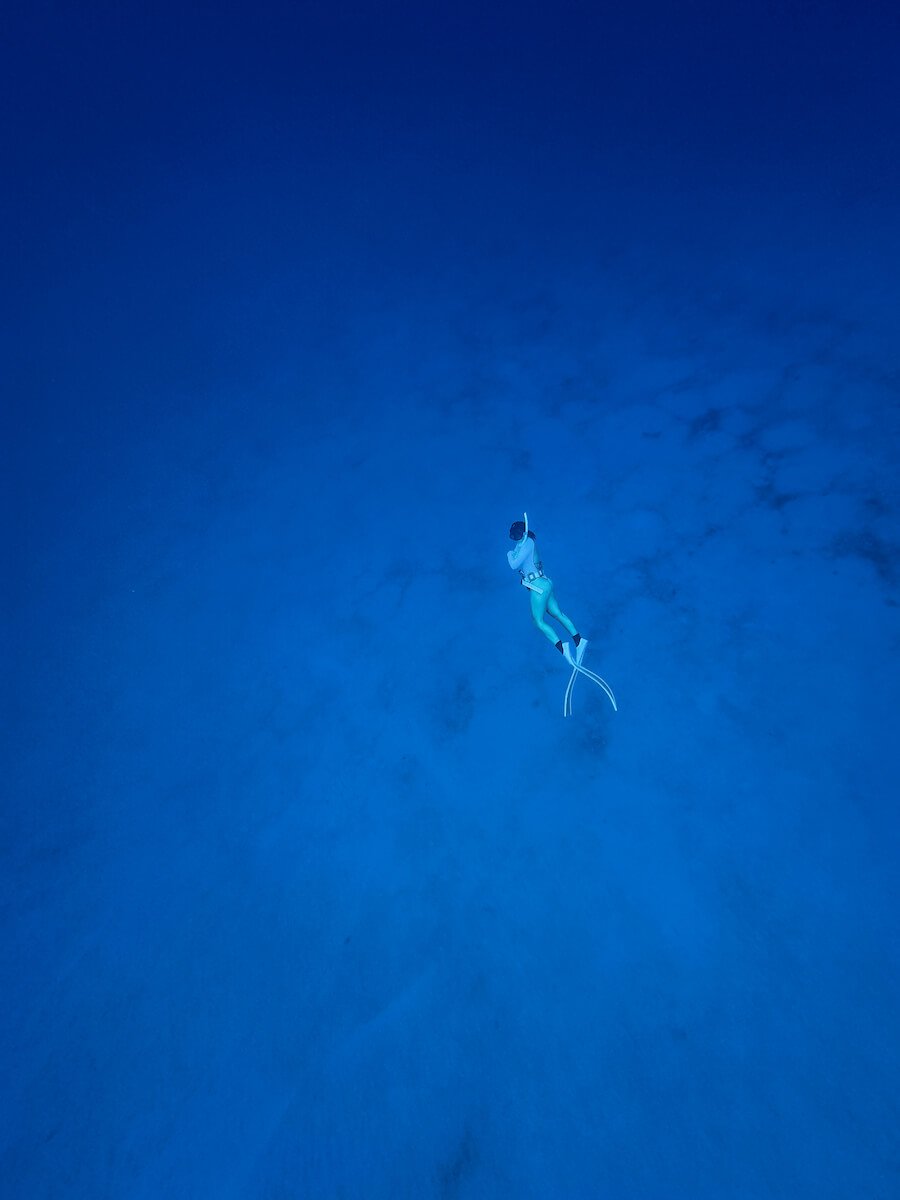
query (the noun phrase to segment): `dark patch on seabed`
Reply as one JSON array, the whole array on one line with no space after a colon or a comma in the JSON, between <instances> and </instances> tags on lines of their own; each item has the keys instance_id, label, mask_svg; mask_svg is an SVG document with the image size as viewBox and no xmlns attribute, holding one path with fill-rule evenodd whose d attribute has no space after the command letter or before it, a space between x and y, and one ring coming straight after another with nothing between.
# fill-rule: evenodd
<instances>
[{"instance_id":1,"label":"dark patch on seabed","mask_svg":"<svg viewBox=\"0 0 900 1200\"><path fill-rule=\"evenodd\" d=\"M870 529L859 531L845 531L834 538L827 548L828 555L835 559L856 557L872 564L881 580L891 586L895 585L900 575L900 546L881 538Z\"/></svg>"},{"instance_id":2,"label":"dark patch on seabed","mask_svg":"<svg viewBox=\"0 0 900 1200\"><path fill-rule=\"evenodd\" d=\"M442 1200L455 1200L459 1195L460 1186L468 1175L473 1171L477 1163L477 1145L471 1132L467 1129L463 1135L452 1157L444 1163L440 1164L438 1171L439 1195Z\"/></svg>"},{"instance_id":3,"label":"dark patch on seabed","mask_svg":"<svg viewBox=\"0 0 900 1200\"><path fill-rule=\"evenodd\" d=\"M708 433L718 432L721 427L721 410L712 408L692 420L689 427L689 436L693 438Z\"/></svg>"},{"instance_id":4,"label":"dark patch on seabed","mask_svg":"<svg viewBox=\"0 0 900 1200\"><path fill-rule=\"evenodd\" d=\"M435 722L443 733L456 737L466 732L474 715L475 707L475 696L469 678L465 676L459 676L441 688L433 706Z\"/></svg>"},{"instance_id":5,"label":"dark patch on seabed","mask_svg":"<svg viewBox=\"0 0 900 1200\"><path fill-rule=\"evenodd\" d=\"M398 607L402 607L409 589L417 577L421 575L421 571L416 565L405 559L396 559L386 567L383 575L385 582L395 585L399 588Z\"/></svg>"},{"instance_id":6,"label":"dark patch on seabed","mask_svg":"<svg viewBox=\"0 0 900 1200\"><path fill-rule=\"evenodd\" d=\"M592 687L589 694L587 690L590 681L581 680L584 685L581 694L573 693L573 713L576 697L579 704L579 716L577 741L580 749L586 753L586 763L590 764L592 774L599 773L598 769L604 762L607 754L610 732L607 712L603 711L602 704L612 713L609 703L596 687Z\"/></svg>"},{"instance_id":7,"label":"dark patch on seabed","mask_svg":"<svg viewBox=\"0 0 900 1200\"><path fill-rule=\"evenodd\" d=\"M769 479L754 488L754 493L758 503L775 511L780 512L791 503L803 498L801 493L795 492L779 492L770 478Z\"/></svg>"}]
</instances>

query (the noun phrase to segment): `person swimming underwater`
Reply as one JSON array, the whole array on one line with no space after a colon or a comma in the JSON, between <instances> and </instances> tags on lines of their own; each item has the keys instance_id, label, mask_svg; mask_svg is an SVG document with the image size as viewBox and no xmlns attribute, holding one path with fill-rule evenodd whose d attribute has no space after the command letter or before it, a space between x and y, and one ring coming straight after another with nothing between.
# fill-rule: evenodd
<instances>
[{"instance_id":1,"label":"person swimming underwater","mask_svg":"<svg viewBox=\"0 0 900 1200\"><path fill-rule=\"evenodd\" d=\"M586 638L578 632L573 622L560 608L555 595L553 581L544 573L543 564L536 556L536 534L527 527L527 512L524 521L515 521L510 527L509 536L517 545L506 555L510 568L519 572L521 582L530 592L531 612L535 625L555 647L572 668L564 699L564 716L572 716L572 695L577 676L582 675L594 682L605 692L617 712L617 705L613 692L605 680L582 665L588 643ZM547 614L562 625L572 637L576 648L574 659L569 643L557 638L556 632L546 621Z\"/></svg>"},{"instance_id":2,"label":"person swimming underwater","mask_svg":"<svg viewBox=\"0 0 900 1200\"><path fill-rule=\"evenodd\" d=\"M518 520L510 526L509 537L517 543L514 549L508 552L507 557L511 569L518 570L522 583L530 592L532 618L536 626L568 661L567 647L545 619L548 614L562 625L567 632L572 635L576 650L578 664L582 660L588 641L579 633L571 620L561 610L556 599L552 580L544 574L543 565L535 556L536 546L536 536L533 530L528 529L524 521Z\"/></svg>"}]
</instances>

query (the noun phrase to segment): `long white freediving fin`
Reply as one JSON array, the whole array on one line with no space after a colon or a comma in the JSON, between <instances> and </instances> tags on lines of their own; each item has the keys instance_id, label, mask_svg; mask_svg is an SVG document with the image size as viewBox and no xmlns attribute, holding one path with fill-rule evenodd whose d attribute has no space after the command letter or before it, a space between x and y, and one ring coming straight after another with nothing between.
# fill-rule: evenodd
<instances>
[{"instance_id":1,"label":"long white freediving fin","mask_svg":"<svg viewBox=\"0 0 900 1200\"><path fill-rule=\"evenodd\" d=\"M563 655L566 661L573 669L567 688L564 704L564 715L571 715L571 695L574 685L576 675L581 674L595 682L605 693L610 700L615 711L617 711L617 704L611 688L600 676L584 667L572 657L569 643L565 643L563 649Z\"/></svg>"}]
</instances>

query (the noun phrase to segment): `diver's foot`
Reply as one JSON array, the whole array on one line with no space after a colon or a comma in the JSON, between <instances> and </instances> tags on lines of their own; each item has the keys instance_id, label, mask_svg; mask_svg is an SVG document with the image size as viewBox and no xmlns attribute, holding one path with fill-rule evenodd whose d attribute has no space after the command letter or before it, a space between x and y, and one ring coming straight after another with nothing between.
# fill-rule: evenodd
<instances>
[{"instance_id":1,"label":"diver's foot","mask_svg":"<svg viewBox=\"0 0 900 1200\"><path fill-rule=\"evenodd\" d=\"M579 635L576 645L576 662L579 666L581 664L588 645L588 640L582 636Z\"/></svg>"}]
</instances>

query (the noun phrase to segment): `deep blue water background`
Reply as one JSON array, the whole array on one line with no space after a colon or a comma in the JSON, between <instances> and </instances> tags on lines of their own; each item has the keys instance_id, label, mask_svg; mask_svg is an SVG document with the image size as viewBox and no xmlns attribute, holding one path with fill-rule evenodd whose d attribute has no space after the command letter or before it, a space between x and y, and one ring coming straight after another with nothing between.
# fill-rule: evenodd
<instances>
[{"instance_id":1,"label":"deep blue water background","mask_svg":"<svg viewBox=\"0 0 900 1200\"><path fill-rule=\"evenodd\" d=\"M617 1200L887 1200L900 1194L897 717L900 694L900 432L897 12L893 4L702 4L211 6L14 4L5 17L2 72L4 652L0 1194L11 1197ZM506 565L507 527L526 508L564 608L591 639L587 662L614 685L620 712L582 680L563 720L564 665L530 623L527 602Z\"/></svg>"}]
</instances>

